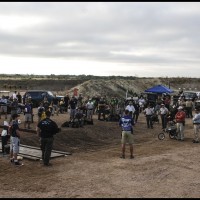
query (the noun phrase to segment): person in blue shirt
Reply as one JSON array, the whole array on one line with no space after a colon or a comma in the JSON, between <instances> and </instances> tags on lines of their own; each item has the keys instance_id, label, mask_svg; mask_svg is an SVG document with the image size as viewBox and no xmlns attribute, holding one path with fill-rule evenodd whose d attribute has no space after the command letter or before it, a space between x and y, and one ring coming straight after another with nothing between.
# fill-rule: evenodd
<instances>
[{"instance_id":1,"label":"person in blue shirt","mask_svg":"<svg viewBox=\"0 0 200 200\"><path fill-rule=\"evenodd\" d=\"M134 122L133 118L129 115L129 110L125 110L125 115L120 118L119 122L119 126L121 126L122 130L122 135L121 133L122 139L121 137L122 149L122 153L121 158L125 159L125 153L126 143L129 143L130 149L130 159L133 159L134 158L133 153L133 130Z\"/></svg>"}]
</instances>

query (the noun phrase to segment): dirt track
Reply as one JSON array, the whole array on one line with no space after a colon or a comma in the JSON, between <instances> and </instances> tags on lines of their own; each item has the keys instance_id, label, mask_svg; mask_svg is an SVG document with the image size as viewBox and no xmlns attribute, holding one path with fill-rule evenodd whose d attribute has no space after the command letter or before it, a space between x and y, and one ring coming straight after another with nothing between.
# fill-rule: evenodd
<instances>
[{"instance_id":1,"label":"dirt track","mask_svg":"<svg viewBox=\"0 0 200 200\"><path fill-rule=\"evenodd\" d=\"M135 127L134 137L135 141L134 148L135 159L129 159L129 150L127 145L126 159L119 159L121 153L120 144L120 129L115 122L105 122L96 120L96 115L94 120L95 125L91 126L87 125L82 128L63 128L61 133L56 136L54 149L60 150L71 151L73 155L65 157L51 159L52 167L44 167L37 161L23 160L24 166L20 167L13 166L9 161L9 157L0 157L1 166L0 171L1 180L0 197L21 197L42 198L53 197L76 198L101 198L99 197L118 198L124 197L147 198L153 197L160 198L179 198L183 197L198 198L200 195L200 177L199 173L200 169L200 144L192 144L193 132L193 128L191 123L191 119L187 119L185 130L185 142L169 139L168 135L163 141L158 140L157 135L161 129L161 124L155 124L154 129L147 129L143 114L141 114L138 122ZM22 144L33 144L38 145L38 139L35 134L26 133L22 133ZM66 113L57 117L51 117L61 125L67 118Z\"/></svg>"}]
</instances>

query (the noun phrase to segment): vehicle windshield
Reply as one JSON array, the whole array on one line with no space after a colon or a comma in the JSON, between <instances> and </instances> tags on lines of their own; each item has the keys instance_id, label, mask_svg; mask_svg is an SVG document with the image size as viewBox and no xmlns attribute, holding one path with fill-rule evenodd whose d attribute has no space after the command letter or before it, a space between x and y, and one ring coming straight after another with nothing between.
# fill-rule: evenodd
<instances>
[{"instance_id":1,"label":"vehicle windshield","mask_svg":"<svg viewBox=\"0 0 200 200\"><path fill-rule=\"evenodd\" d=\"M196 96L196 93L190 92L186 92L183 94L187 97L192 97Z\"/></svg>"},{"instance_id":2,"label":"vehicle windshield","mask_svg":"<svg viewBox=\"0 0 200 200\"><path fill-rule=\"evenodd\" d=\"M46 92L51 96L54 96L52 92L50 91Z\"/></svg>"},{"instance_id":3,"label":"vehicle windshield","mask_svg":"<svg viewBox=\"0 0 200 200\"><path fill-rule=\"evenodd\" d=\"M32 94L28 93L26 95L28 98L29 96L35 98L33 97L37 97L41 96L41 93L39 92L32 92L30 93Z\"/></svg>"}]
</instances>

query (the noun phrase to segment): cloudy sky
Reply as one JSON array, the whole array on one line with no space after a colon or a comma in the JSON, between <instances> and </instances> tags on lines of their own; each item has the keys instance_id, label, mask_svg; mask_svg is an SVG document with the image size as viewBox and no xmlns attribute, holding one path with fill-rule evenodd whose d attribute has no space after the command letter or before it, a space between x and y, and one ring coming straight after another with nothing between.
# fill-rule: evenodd
<instances>
[{"instance_id":1,"label":"cloudy sky","mask_svg":"<svg viewBox=\"0 0 200 200\"><path fill-rule=\"evenodd\" d=\"M163 2L159 3L151 2L49 2L0 2L0 73L13 74L37 74L48 75L52 74L91 75L108 76L113 75L147 77L200 77L200 2Z\"/></svg>"}]
</instances>

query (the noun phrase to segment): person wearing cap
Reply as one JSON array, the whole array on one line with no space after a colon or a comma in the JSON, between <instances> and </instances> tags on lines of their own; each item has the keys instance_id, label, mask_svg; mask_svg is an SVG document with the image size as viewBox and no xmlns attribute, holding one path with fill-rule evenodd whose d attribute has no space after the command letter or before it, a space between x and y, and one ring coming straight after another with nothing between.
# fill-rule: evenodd
<instances>
[{"instance_id":1,"label":"person wearing cap","mask_svg":"<svg viewBox=\"0 0 200 200\"><path fill-rule=\"evenodd\" d=\"M162 125L162 129L165 129L167 125L167 116L169 112L168 108L164 106L166 105L162 103L160 109L159 108L159 113L161 117Z\"/></svg>"},{"instance_id":2,"label":"person wearing cap","mask_svg":"<svg viewBox=\"0 0 200 200\"><path fill-rule=\"evenodd\" d=\"M17 114L13 114L12 116L12 120L10 124L9 129L8 129L10 133L9 132L10 136L10 162L15 164L16 165L24 165L18 161L17 156L19 152L20 138L20 133L18 123L18 119L19 115Z\"/></svg>"},{"instance_id":3,"label":"person wearing cap","mask_svg":"<svg viewBox=\"0 0 200 200\"><path fill-rule=\"evenodd\" d=\"M185 122L186 114L183 110L183 108L184 107L180 106L178 107L178 111L175 116L176 123L178 135L178 140L183 141L184 141L184 130Z\"/></svg>"},{"instance_id":4,"label":"person wearing cap","mask_svg":"<svg viewBox=\"0 0 200 200\"><path fill-rule=\"evenodd\" d=\"M59 132L59 130L58 125L54 121L50 119L51 113L48 109L45 113L46 114L46 118L40 121L37 126L36 129L37 134L40 138L41 146L42 155L42 159L44 166L50 166L51 164L49 162L51 156L52 146L53 148L54 135Z\"/></svg>"},{"instance_id":5,"label":"person wearing cap","mask_svg":"<svg viewBox=\"0 0 200 200\"><path fill-rule=\"evenodd\" d=\"M193 122L194 134L194 138L192 142L195 143L199 143L199 136L200 122L200 109L199 108L195 108L195 114L192 120Z\"/></svg>"}]
</instances>

